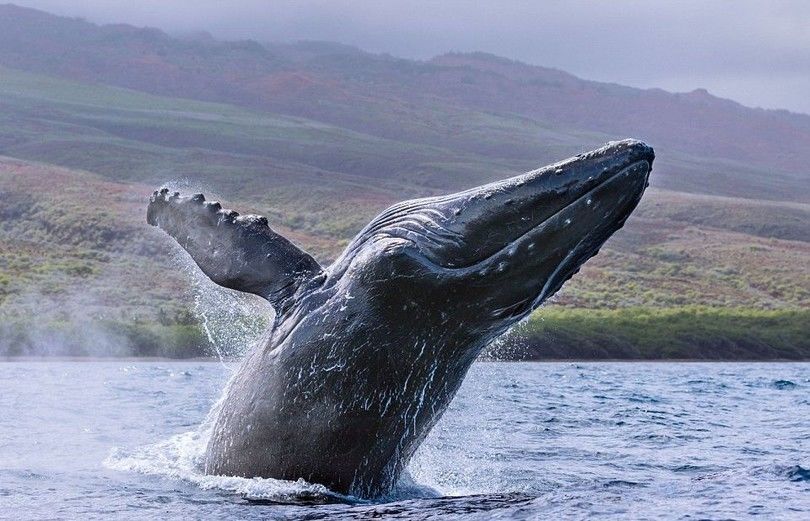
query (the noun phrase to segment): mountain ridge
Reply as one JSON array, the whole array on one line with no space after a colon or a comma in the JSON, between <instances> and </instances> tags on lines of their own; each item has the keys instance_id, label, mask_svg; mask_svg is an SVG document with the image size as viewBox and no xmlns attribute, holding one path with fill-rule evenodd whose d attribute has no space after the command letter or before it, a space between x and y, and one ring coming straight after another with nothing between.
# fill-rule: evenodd
<instances>
[{"instance_id":1,"label":"mountain ridge","mask_svg":"<svg viewBox=\"0 0 810 521\"><path fill-rule=\"evenodd\" d=\"M447 53L422 62L382 55L330 42L270 43L175 38L160 30L123 24L99 25L6 4L0 7L0 65L31 72L46 73L79 81L115 85L155 94L234 104L255 110L302 117L389 139L476 151L488 157L525 161L516 169L560 156L548 148L554 137L535 129L521 129L524 122L562 134L598 133L603 140L631 136L647 140L659 150L658 176L652 179L663 188L739 196L740 192L719 193L726 186L741 182L725 170L751 167L760 170L749 191L774 199L793 198L810 186L810 116L786 111L749 108L698 89L688 93L670 93L660 89L642 89L586 80L560 70L531 65L485 53ZM480 129L485 135L474 136L469 121L492 116L500 119L495 128ZM582 139L580 147L596 144L600 138ZM683 164L700 157L698 169Z\"/></svg>"}]
</instances>

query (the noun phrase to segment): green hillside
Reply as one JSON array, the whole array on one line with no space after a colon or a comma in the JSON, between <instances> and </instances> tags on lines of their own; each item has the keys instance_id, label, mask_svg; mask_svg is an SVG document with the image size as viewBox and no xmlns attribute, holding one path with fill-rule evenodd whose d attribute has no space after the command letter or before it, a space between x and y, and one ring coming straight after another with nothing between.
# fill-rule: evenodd
<instances>
[{"instance_id":1,"label":"green hillside","mask_svg":"<svg viewBox=\"0 0 810 521\"><path fill-rule=\"evenodd\" d=\"M269 43L176 37L154 28L96 24L8 4L0 6L0 66L72 80L86 87L55 85L49 94L59 99L63 86L81 106L49 114L47 122L109 140L103 146L143 168L166 152L160 148L181 149L164 167L173 173L190 164L187 149L200 147L216 153L212 163L230 162L236 180L243 171L290 168L289 177L310 173L314 169L443 190L452 189L501 176L506 171L521 171L573 154L610 139L637 137L650 143L658 150L653 187L691 193L810 203L810 115L750 108L699 89L684 94L584 80L560 70L535 66L483 53L448 53L426 61L402 59L327 42ZM190 102L177 102L179 113L148 114L150 98L141 96L130 104L116 105L120 92L99 93L100 85L112 85L161 96L224 103L243 108L235 120L204 119L181 112ZM91 140L69 151L55 143L24 151L31 157L47 154L80 168L101 145ZM105 111L124 109L116 118L85 109L97 101ZM288 127L291 118L307 118L309 125ZM26 79L18 80L17 95L26 95ZM313 150L306 141L314 136L324 137ZM115 160L106 157L99 168L115 167ZM251 171L241 180L258 178ZM167 105L156 101L157 112Z\"/></svg>"},{"instance_id":2,"label":"green hillside","mask_svg":"<svg viewBox=\"0 0 810 521\"><path fill-rule=\"evenodd\" d=\"M511 161L452 147L396 141L310 120L255 111L228 105L162 97L120 88L77 83L0 68L0 154L0 245L0 354L128 354L182 356L211 354L216 346L232 355L267 323L251 316L250 308L261 303L224 290L213 292L168 238L144 223L145 200L154 188L165 183L218 196L226 206L269 215L271 225L327 263L375 213L397 200L454 190L514 174L600 143L608 136L545 130L549 145L537 162ZM795 340L804 331L810 302L810 205L651 189L629 223L522 331L516 356L547 357L584 356L707 357L810 357L810 347ZM515 119L478 114L463 123L481 139L498 126L516 125L533 135L541 131ZM202 318L215 322L244 321L247 339L215 331L214 346L201 327ZM742 332L751 327L765 331L743 349L724 349L741 342ZM632 332L642 324L637 314L651 327L643 338ZM769 332L769 322L793 333ZM684 333L685 328L695 331L694 343Z\"/></svg>"}]
</instances>

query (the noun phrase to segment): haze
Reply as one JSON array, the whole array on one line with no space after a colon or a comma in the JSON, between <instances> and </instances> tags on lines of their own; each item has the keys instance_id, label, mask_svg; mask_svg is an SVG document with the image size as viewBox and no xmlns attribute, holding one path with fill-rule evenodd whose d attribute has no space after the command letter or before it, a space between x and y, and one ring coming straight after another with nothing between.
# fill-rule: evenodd
<instances>
[{"instance_id":1,"label":"haze","mask_svg":"<svg viewBox=\"0 0 810 521\"><path fill-rule=\"evenodd\" d=\"M457 0L399 2L346 1L236 0L226 3L213 0L142 0L137 3L125 0L19 0L15 3L59 14L85 18L96 23L126 23L156 27L176 33L204 30L221 39L254 39L260 41L327 40L354 45L366 50L410 58L427 58L449 51L483 51L534 64L559 68L585 78L641 87L659 87L673 91L689 91L699 87L750 106L810 113L810 3L801 1L713 1L646 2L634 0L542 2L495 1L474 3Z\"/></svg>"}]
</instances>

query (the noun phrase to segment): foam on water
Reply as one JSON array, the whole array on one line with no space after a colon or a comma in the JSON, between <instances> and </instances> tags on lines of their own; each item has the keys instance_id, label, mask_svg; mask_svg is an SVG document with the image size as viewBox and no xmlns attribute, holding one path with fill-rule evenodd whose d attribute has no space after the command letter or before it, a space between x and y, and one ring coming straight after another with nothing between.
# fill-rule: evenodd
<instances>
[{"instance_id":1,"label":"foam on water","mask_svg":"<svg viewBox=\"0 0 810 521\"><path fill-rule=\"evenodd\" d=\"M114 470L136 472L187 481L205 490L217 489L223 491L238 494L250 500L260 500L284 503L328 502L346 502L352 499L333 492L321 485L307 483L303 480L291 481L266 478L247 478L228 476L212 476L203 473L203 460L210 430L205 431L201 429L176 435L157 443L134 449L115 448L104 462L106 467Z\"/></svg>"},{"instance_id":2,"label":"foam on water","mask_svg":"<svg viewBox=\"0 0 810 521\"><path fill-rule=\"evenodd\" d=\"M115 447L103 463L105 467L113 470L134 472L187 481L205 490L217 489L226 492L238 494L249 500L258 500L282 503L305 503L350 502L354 499L333 492L323 485L308 483L301 479L294 481L266 478L250 478L209 475L204 473L204 460L207 446L216 419L231 381L231 377L220 396L200 426L193 430L172 436L156 443L130 449Z\"/></svg>"},{"instance_id":3,"label":"foam on water","mask_svg":"<svg viewBox=\"0 0 810 521\"><path fill-rule=\"evenodd\" d=\"M171 436L163 441L132 449L115 447L103 462L104 466L112 470L131 472L182 480L193 484L204 490L218 490L239 495L248 500L295 504L334 503L367 504L372 502L334 492L322 485L309 483L302 479L295 481L267 478L245 478L241 477L208 475L203 472L205 453L219 402L198 429ZM377 499L375 503L444 496L438 490L416 483L406 471L392 492L388 495Z\"/></svg>"}]
</instances>

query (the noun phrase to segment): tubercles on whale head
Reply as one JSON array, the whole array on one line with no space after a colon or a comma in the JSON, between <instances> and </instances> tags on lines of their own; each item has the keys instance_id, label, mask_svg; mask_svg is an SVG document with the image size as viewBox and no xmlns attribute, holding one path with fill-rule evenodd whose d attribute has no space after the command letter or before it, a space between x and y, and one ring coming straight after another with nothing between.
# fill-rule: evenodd
<instances>
[{"instance_id":1,"label":"tubercles on whale head","mask_svg":"<svg viewBox=\"0 0 810 521\"><path fill-rule=\"evenodd\" d=\"M451 195L403 202L384 211L359 234L336 263L336 270L351 263L361 251L383 251L399 275L416 273L427 299L435 291L450 292L460 307L478 308L482 311L510 309L500 317L519 320L553 294L619 228L638 202L645 188L654 158L653 148L633 139L609 144L599 149L520 176ZM480 324L483 330L502 329L510 324L502 320ZM607 213L593 211L595 199Z\"/></svg>"}]
</instances>

